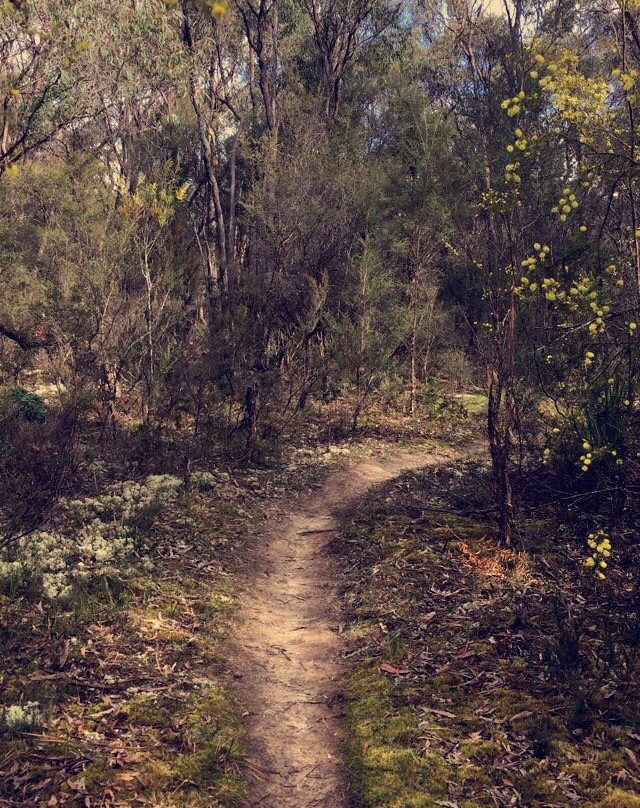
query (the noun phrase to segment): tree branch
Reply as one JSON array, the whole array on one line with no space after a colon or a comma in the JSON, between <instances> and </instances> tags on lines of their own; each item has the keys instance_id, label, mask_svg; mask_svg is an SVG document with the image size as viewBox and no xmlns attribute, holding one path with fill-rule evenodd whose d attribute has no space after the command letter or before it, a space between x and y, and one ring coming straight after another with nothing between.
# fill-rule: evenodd
<instances>
[{"instance_id":1,"label":"tree branch","mask_svg":"<svg viewBox=\"0 0 640 808\"><path fill-rule=\"evenodd\" d=\"M21 349L25 351L38 349L47 347L51 345L52 341L50 338L46 339L39 339L31 337L23 333L14 330L0 323L0 334L18 344Z\"/></svg>"}]
</instances>

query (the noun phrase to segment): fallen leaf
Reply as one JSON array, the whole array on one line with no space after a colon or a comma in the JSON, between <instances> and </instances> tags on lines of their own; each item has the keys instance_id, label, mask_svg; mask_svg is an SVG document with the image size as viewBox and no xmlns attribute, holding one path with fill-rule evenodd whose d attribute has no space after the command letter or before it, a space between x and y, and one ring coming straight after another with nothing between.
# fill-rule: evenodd
<instances>
[{"instance_id":1,"label":"fallen leaf","mask_svg":"<svg viewBox=\"0 0 640 808\"><path fill-rule=\"evenodd\" d=\"M524 719L529 717L533 715L533 711L523 711L518 713L517 713L510 718L509 721L512 722Z\"/></svg>"},{"instance_id":2,"label":"fallen leaf","mask_svg":"<svg viewBox=\"0 0 640 808\"><path fill-rule=\"evenodd\" d=\"M444 710L435 709L431 708L423 708L425 712L433 713L439 716L454 719L458 717L454 713Z\"/></svg>"},{"instance_id":3,"label":"fallen leaf","mask_svg":"<svg viewBox=\"0 0 640 808\"><path fill-rule=\"evenodd\" d=\"M383 662L379 667L381 671L394 675L404 675L410 673L410 670L406 669L400 669L387 662Z\"/></svg>"},{"instance_id":4,"label":"fallen leaf","mask_svg":"<svg viewBox=\"0 0 640 808\"><path fill-rule=\"evenodd\" d=\"M70 640L67 638L65 641L62 649L58 659L58 667L61 671L64 668L68 660L70 648Z\"/></svg>"}]
</instances>

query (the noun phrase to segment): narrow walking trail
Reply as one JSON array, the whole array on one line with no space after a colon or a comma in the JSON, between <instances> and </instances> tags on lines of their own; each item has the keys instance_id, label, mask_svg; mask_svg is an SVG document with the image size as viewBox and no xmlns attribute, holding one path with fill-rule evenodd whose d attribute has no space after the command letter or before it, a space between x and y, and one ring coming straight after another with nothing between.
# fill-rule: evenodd
<instances>
[{"instance_id":1,"label":"narrow walking trail","mask_svg":"<svg viewBox=\"0 0 640 808\"><path fill-rule=\"evenodd\" d=\"M357 499L371 487L395 477L404 470L441 462L443 458L424 453L396 454L386 457L373 457L333 473L319 491L307 499L270 530L258 550L254 570L248 570L234 634L233 664L238 674L237 696L247 713L244 718L248 737L249 795L247 805L252 808L347 808L348 789L341 759L340 705L336 700L340 671L339 611L335 563L327 547L337 526L334 513Z\"/></svg>"}]
</instances>

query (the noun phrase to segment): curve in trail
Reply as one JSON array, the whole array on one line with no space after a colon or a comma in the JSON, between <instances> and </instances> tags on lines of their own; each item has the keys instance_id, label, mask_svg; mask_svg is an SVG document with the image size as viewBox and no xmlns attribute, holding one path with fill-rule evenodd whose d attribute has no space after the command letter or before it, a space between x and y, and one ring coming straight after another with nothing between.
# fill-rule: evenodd
<instances>
[{"instance_id":1,"label":"curve in trail","mask_svg":"<svg viewBox=\"0 0 640 808\"><path fill-rule=\"evenodd\" d=\"M337 525L333 512L348 505L370 488L395 477L404 470L442 462L442 457L424 454L396 454L386 458L372 458L332 474L320 490L268 531L265 541L256 550L255 568L247 573L233 640L233 663L239 677L237 696L244 708L248 743L249 796L247 806L265 808L346 808L349 802L347 781L341 761L340 705L335 702L340 671L339 612L335 561L326 548Z\"/></svg>"}]
</instances>

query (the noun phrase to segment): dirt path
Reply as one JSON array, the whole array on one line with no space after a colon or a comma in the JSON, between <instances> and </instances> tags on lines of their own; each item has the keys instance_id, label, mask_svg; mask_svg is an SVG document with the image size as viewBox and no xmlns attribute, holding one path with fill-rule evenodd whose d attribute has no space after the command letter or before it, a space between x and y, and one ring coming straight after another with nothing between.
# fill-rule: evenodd
<instances>
[{"instance_id":1,"label":"dirt path","mask_svg":"<svg viewBox=\"0 0 640 808\"><path fill-rule=\"evenodd\" d=\"M337 525L333 513L356 499L371 487L397 476L401 471L443 461L424 453L372 458L334 473L318 492L305 501L269 531L253 569L248 571L234 636L234 666L239 675L238 699L248 712L245 718L249 744L249 805L272 808L343 808L348 805L347 785L340 758L340 704L335 701L340 669L339 656L340 644L336 570L327 546Z\"/></svg>"}]
</instances>

